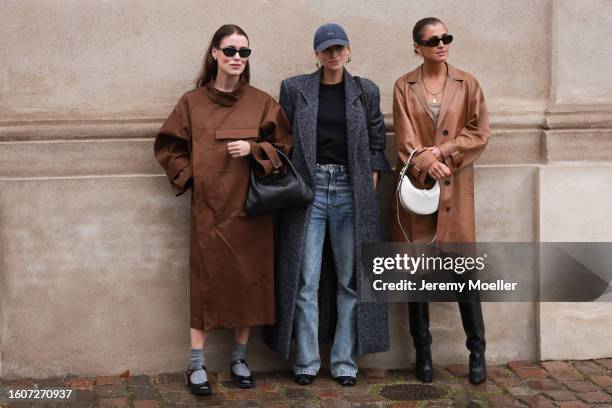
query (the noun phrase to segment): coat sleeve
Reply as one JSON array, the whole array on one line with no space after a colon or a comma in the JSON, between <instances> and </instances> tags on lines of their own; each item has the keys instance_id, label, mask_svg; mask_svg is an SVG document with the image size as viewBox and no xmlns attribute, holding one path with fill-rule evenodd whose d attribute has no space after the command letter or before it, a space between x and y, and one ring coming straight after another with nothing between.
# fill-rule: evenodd
<instances>
[{"instance_id":1,"label":"coat sleeve","mask_svg":"<svg viewBox=\"0 0 612 408\"><path fill-rule=\"evenodd\" d=\"M395 85L393 95L393 116L396 146L400 162L403 167L413 150L422 148L422 144L417 136L412 123L408 114L406 96L403 89L402 83L399 79ZM426 149L412 156L412 163L415 163L410 169L410 174L420 187L425 188L431 187L435 182L428 174L429 169L433 163L437 161L434 155Z\"/></svg>"},{"instance_id":2,"label":"coat sleeve","mask_svg":"<svg viewBox=\"0 0 612 408\"><path fill-rule=\"evenodd\" d=\"M189 108L184 97L182 97L170 115L165 121L157 135L154 146L154 153L157 160L165 170L173 189L177 196L183 194L189 187L192 182L192 173L191 160L189 148L191 140L190 123L188 112Z\"/></svg>"},{"instance_id":3,"label":"coat sleeve","mask_svg":"<svg viewBox=\"0 0 612 408\"><path fill-rule=\"evenodd\" d=\"M386 134L385 130L384 117L380 109L380 94L378 86L372 83L373 89L371 97L369 99L367 108L369 113L368 115L370 120L368 133L370 152L370 161L373 171L390 172L391 168L385 155Z\"/></svg>"},{"instance_id":4,"label":"coat sleeve","mask_svg":"<svg viewBox=\"0 0 612 408\"><path fill-rule=\"evenodd\" d=\"M294 109L293 102L287 84L285 80L281 82L279 102L286 115L288 119L290 124L293 124Z\"/></svg>"},{"instance_id":5,"label":"coat sleeve","mask_svg":"<svg viewBox=\"0 0 612 408\"><path fill-rule=\"evenodd\" d=\"M475 85L475 89L471 94L469 102L469 119L467 123L460 131L454 139L439 146L444 161L452 172L454 173L474 163L482 153L487 145L490 134L490 128L488 114L483 93L478 83L474 79Z\"/></svg>"},{"instance_id":6,"label":"coat sleeve","mask_svg":"<svg viewBox=\"0 0 612 408\"><path fill-rule=\"evenodd\" d=\"M261 176L265 176L269 174L273 171L275 166L270 157L265 152L263 144L268 143L288 156L292 146L292 140L291 127L287 117L281 107L275 100L270 97L267 101L264 111L264 115L260 125L260 136L258 141L249 141L251 148L251 153L258 166L258 171Z\"/></svg>"}]
</instances>

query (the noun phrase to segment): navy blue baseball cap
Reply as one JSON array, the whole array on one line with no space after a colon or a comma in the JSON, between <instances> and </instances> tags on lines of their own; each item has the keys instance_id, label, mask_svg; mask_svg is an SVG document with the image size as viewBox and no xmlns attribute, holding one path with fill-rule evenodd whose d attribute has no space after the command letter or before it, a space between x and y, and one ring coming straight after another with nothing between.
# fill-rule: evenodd
<instances>
[{"instance_id":1,"label":"navy blue baseball cap","mask_svg":"<svg viewBox=\"0 0 612 408\"><path fill-rule=\"evenodd\" d=\"M346 32L340 25L332 23L328 23L319 27L316 32L314 38L314 49L317 51L322 51L330 46L337 45L349 46L350 44Z\"/></svg>"}]
</instances>

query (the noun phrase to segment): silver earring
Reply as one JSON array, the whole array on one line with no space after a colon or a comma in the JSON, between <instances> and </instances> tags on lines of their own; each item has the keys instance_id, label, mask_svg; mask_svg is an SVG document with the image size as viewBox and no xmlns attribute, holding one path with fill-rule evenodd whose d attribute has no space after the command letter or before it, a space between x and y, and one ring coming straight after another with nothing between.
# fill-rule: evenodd
<instances>
[{"instance_id":1,"label":"silver earring","mask_svg":"<svg viewBox=\"0 0 612 408\"><path fill-rule=\"evenodd\" d=\"M317 61L315 64L316 68L319 69L321 68L321 64L320 61Z\"/></svg>"},{"instance_id":2,"label":"silver earring","mask_svg":"<svg viewBox=\"0 0 612 408\"><path fill-rule=\"evenodd\" d=\"M351 58L350 53L348 56L347 63L350 63L351 62Z\"/></svg>"}]
</instances>

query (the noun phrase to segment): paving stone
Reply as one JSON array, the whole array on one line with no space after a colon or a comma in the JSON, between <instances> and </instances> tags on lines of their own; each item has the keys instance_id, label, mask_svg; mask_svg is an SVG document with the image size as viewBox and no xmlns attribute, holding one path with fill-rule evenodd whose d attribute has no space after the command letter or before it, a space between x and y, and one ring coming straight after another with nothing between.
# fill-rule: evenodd
<instances>
[{"instance_id":1,"label":"paving stone","mask_svg":"<svg viewBox=\"0 0 612 408\"><path fill-rule=\"evenodd\" d=\"M507 363L508 367L514 371L518 368L529 367L533 366L533 363L530 362L525 360L517 360L515 361L510 361Z\"/></svg>"},{"instance_id":2,"label":"paving stone","mask_svg":"<svg viewBox=\"0 0 612 408\"><path fill-rule=\"evenodd\" d=\"M75 397L76 401L82 403L91 402L95 400L96 396L96 392L92 390L75 390Z\"/></svg>"},{"instance_id":3,"label":"paving stone","mask_svg":"<svg viewBox=\"0 0 612 408\"><path fill-rule=\"evenodd\" d=\"M553 378L563 381L574 380L583 380L583 375L570 364L565 362L555 361L553 362L546 362L542 363L542 364Z\"/></svg>"},{"instance_id":4,"label":"paving stone","mask_svg":"<svg viewBox=\"0 0 612 408\"><path fill-rule=\"evenodd\" d=\"M286 402L267 402L264 404L265 408L285 408L288 406Z\"/></svg>"},{"instance_id":5,"label":"paving stone","mask_svg":"<svg viewBox=\"0 0 612 408\"><path fill-rule=\"evenodd\" d=\"M454 408L454 402L451 400L439 400L435 401L429 401L425 403L425 407L430 408Z\"/></svg>"},{"instance_id":6,"label":"paving stone","mask_svg":"<svg viewBox=\"0 0 612 408\"><path fill-rule=\"evenodd\" d=\"M567 402L562 402L558 403L558 407L561 408L589 408L589 406L580 401L565 401Z\"/></svg>"},{"instance_id":7,"label":"paving stone","mask_svg":"<svg viewBox=\"0 0 612 408\"><path fill-rule=\"evenodd\" d=\"M259 392L265 392L278 391L280 387L277 383L257 383L256 386L256 390Z\"/></svg>"},{"instance_id":8,"label":"paving stone","mask_svg":"<svg viewBox=\"0 0 612 408\"><path fill-rule=\"evenodd\" d=\"M541 391L552 390L558 390L563 388L564 387L560 384L550 380L535 380L531 381L528 381L526 384L531 388L535 390Z\"/></svg>"},{"instance_id":9,"label":"paving stone","mask_svg":"<svg viewBox=\"0 0 612 408\"><path fill-rule=\"evenodd\" d=\"M82 378L72 378L67 381L67 387L68 387L74 390L92 390L94 385L94 379Z\"/></svg>"},{"instance_id":10,"label":"paving stone","mask_svg":"<svg viewBox=\"0 0 612 408\"><path fill-rule=\"evenodd\" d=\"M231 405L229 405L230 407L235 408L249 408L260 407L260 405L258 401L254 401L248 400L250 401L232 401Z\"/></svg>"},{"instance_id":11,"label":"paving stone","mask_svg":"<svg viewBox=\"0 0 612 408\"><path fill-rule=\"evenodd\" d=\"M240 389L236 390L228 390L225 394L225 399L231 401L257 400L257 395L254 389Z\"/></svg>"},{"instance_id":12,"label":"paving stone","mask_svg":"<svg viewBox=\"0 0 612 408\"><path fill-rule=\"evenodd\" d=\"M473 392L477 393L492 394L497 393L501 393L504 391L499 387L490 381L486 381L480 384L476 385L469 383L469 378L464 378L463 382L468 389Z\"/></svg>"},{"instance_id":13,"label":"paving stone","mask_svg":"<svg viewBox=\"0 0 612 408\"><path fill-rule=\"evenodd\" d=\"M345 398L349 401L353 403L366 403L375 402L387 400L379 396L377 396L366 394L356 394L354 395L349 395Z\"/></svg>"},{"instance_id":14,"label":"paving stone","mask_svg":"<svg viewBox=\"0 0 612 408\"><path fill-rule=\"evenodd\" d=\"M185 373L162 373L158 375L157 380L159 384L178 383L184 383L185 381Z\"/></svg>"},{"instance_id":15,"label":"paving stone","mask_svg":"<svg viewBox=\"0 0 612 408\"><path fill-rule=\"evenodd\" d=\"M131 387L131 391L132 391L134 396L134 400L154 400L157 398L155 389L151 386L145 386L137 386Z\"/></svg>"},{"instance_id":16,"label":"paving stone","mask_svg":"<svg viewBox=\"0 0 612 408\"><path fill-rule=\"evenodd\" d=\"M269 391L260 394L259 397L261 401L268 402L282 401L286 400L285 396L281 392L275 391Z\"/></svg>"},{"instance_id":17,"label":"paving stone","mask_svg":"<svg viewBox=\"0 0 612 408\"><path fill-rule=\"evenodd\" d=\"M565 384L569 389L575 392L589 392L598 391L602 388L598 386L589 381L569 381L565 382Z\"/></svg>"},{"instance_id":18,"label":"paving stone","mask_svg":"<svg viewBox=\"0 0 612 408\"><path fill-rule=\"evenodd\" d=\"M612 376L609 376L602 375L598 376L594 376L590 377L591 381L603 387L612 387Z\"/></svg>"},{"instance_id":19,"label":"paving stone","mask_svg":"<svg viewBox=\"0 0 612 408\"><path fill-rule=\"evenodd\" d=\"M324 408L349 408L351 407L351 403L345 400L324 400L320 402L321 407Z\"/></svg>"},{"instance_id":20,"label":"paving stone","mask_svg":"<svg viewBox=\"0 0 612 408\"><path fill-rule=\"evenodd\" d=\"M102 408L123 408L128 407L128 402L126 398L101 398L96 402L98 402L98 406Z\"/></svg>"},{"instance_id":21,"label":"paving stone","mask_svg":"<svg viewBox=\"0 0 612 408\"><path fill-rule=\"evenodd\" d=\"M487 398L493 408L514 408L521 405L519 405L518 401L515 400L507 396L492 396L494 397L489 397Z\"/></svg>"},{"instance_id":22,"label":"paving stone","mask_svg":"<svg viewBox=\"0 0 612 408\"><path fill-rule=\"evenodd\" d=\"M515 371L518 376L523 380L534 379L543 379L547 377L546 372L542 369L538 367L533 366L531 367L518 367Z\"/></svg>"},{"instance_id":23,"label":"paving stone","mask_svg":"<svg viewBox=\"0 0 612 408\"><path fill-rule=\"evenodd\" d=\"M65 379L61 378L48 378L50 379L45 379L37 380L36 382L38 385L39 389L60 388L66 388L67 386Z\"/></svg>"},{"instance_id":24,"label":"paving stone","mask_svg":"<svg viewBox=\"0 0 612 408\"><path fill-rule=\"evenodd\" d=\"M314 390L313 390L316 397L322 399L329 399L342 398L343 394L340 390L336 389L316 389Z\"/></svg>"},{"instance_id":25,"label":"paving stone","mask_svg":"<svg viewBox=\"0 0 612 408\"><path fill-rule=\"evenodd\" d=\"M573 365L578 371L587 376L597 375L601 375L605 373L605 368L599 365L592 361L576 361Z\"/></svg>"},{"instance_id":26,"label":"paving stone","mask_svg":"<svg viewBox=\"0 0 612 408\"><path fill-rule=\"evenodd\" d=\"M524 396L520 397L521 401L525 402L529 407L534 408L555 408L555 405L548 399L540 395L535 396Z\"/></svg>"},{"instance_id":27,"label":"paving stone","mask_svg":"<svg viewBox=\"0 0 612 408\"><path fill-rule=\"evenodd\" d=\"M176 391L180 392L184 391L188 391L187 387L182 383L165 383L163 384L158 384L157 389L161 392L172 392Z\"/></svg>"},{"instance_id":28,"label":"paving stone","mask_svg":"<svg viewBox=\"0 0 612 408\"><path fill-rule=\"evenodd\" d=\"M417 403L415 402L400 402L398 403L393 403L388 406L390 408L417 408Z\"/></svg>"},{"instance_id":29,"label":"paving stone","mask_svg":"<svg viewBox=\"0 0 612 408\"><path fill-rule=\"evenodd\" d=\"M593 361L609 370L612 370L612 358L608 358L604 359L599 359Z\"/></svg>"},{"instance_id":30,"label":"paving stone","mask_svg":"<svg viewBox=\"0 0 612 408\"><path fill-rule=\"evenodd\" d=\"M170 405L195 405L196 401L195 396L188 391L178 392L180 391L172 391L170 392L165 392L160 394L165 406Z\"/></svg>"},{"instance_id":31,"label":"paving stone","mask_svg":"<svg viewBox=\"0 0 612 408\"><path fill-rule=\"evenodd\" d=\"M313 401L297 401L293 404L293 408L318 408L319 406L317 402Z\"/></svg>"},{"instance_id":32,"label":"paving stone","mask_svg":"<svg viewBox=\"0 0 612 408\"><path fill-rule=\"evenodd\" d=\"M217 392L213 390L213 394L205 396L194 396L196 401L196 405L199 407L218 407L224 405L225 400L222 394Z\"/></svg>"},{"instance_id":33,"label":"paving stone","mask_svg":"<svg viewBox=\"0 0 612 408\"><path fill-rule=\"evenodd\" d=\"M139 375L135 376L131 376L127 378L127 383L129 386L144 385L151 385L151 380L149 376L143 375Z\"/></svg>"},{"instance_id":34,"label":"paving stone","mask_svg":"<svg viewBox=\"0 0 612 408\"><path fill-rule=\"evenodd\" d=\"M565 390L551 390L549 391L545 391L545 394L555 401L568 401L575 400L576 396L572 392Z\"/></svg>"},{"instance_id":35,"label":"paving stone","mask_svg":"<svg viewBox=\"0 0 612 408\"><path fill-rule=\"evenodd\" d=\"M511 387L507 388L508 393L509 393L514 396L532 396L538 394L538 392L525 386L520 386L516 387Z\"/></svg>"},{"instance_id":36,"label":"paving stone","mask_svg":"<svg viewBox=\"0 0 612 408\"><path fill-rule=\"evenodd\" d=\"M446 370L450 372L453 376L467 376L468 374L469 369L467 365L465 364L453 364L446 367Z\"/></svg>"},{"instance_id":37,"label":"paving stone","mask_svg":"<svg viewBox=\"0 0 612 408\"><path fill-rule=\"evenodd\" d=\"M98 376L95 381L95 385L97 386L112 385L117 385L124 384L124 379L118 376Z\"/></svg>"},{"instance_id":38,"label":"paving stone","mask_svg":"<svg viewBox=\"0 0 612 408\"><path fill-rule=\"evenodd\" d=\"M604 392L598 391L593 392L579 393L576 395L581 399L589 403L593 403L612 402L612 396Z\"/></svg>"},{"instance_id":39,"label":"paving stone","mask_svg":"<svg viewBox=\"0 0 612 408\"><path fill-rule=\"evenodd\" d=\"M487 367L487 377L493 380L500 378L507 378L511 376L511 373L507 368L495 366L491 366L493 367Z\"/></svg>"},{"instance_id":40,"label":"paving stone","mask_svg":"<svg viewBox=\"0 0 612 408\"><path fill-rule=\"evenodd\" d=\"M158 401L154 400L143 400L141 401L134 401L134 408L158 408L160 405Z\"/></svg>"},{"instance_id":41,"label":"paving stone","mask_svg":"<svg viewBox=\"0 0 612 408\"><path fill-rule=\"evenodd\" d=\"M95 391L96 395L100 398L121 397L127 397L128 393L126 387L122 384L116 384L114 385L110 385L96 386Z\"/></svg>"},{"instance_id":42,"label":"paving stone","mask_svg":"<svg viewBox=\"0 0 612 408\"><path fill-rule=\"evenodd\" d=\"M303 388L298 389L294 388L288 388L285 393L286 394L286 398L292 400L304 400L311 399L315 396L313 394L310 390Z\"/></svg>"},{"instance_id":43,"label":"paving stone","mask_svg":"<svg viewBox=\"0 0 612 408\"><path fill-rule=\"evenodd\" d=\"M387 370L386 369L376 368L370 368L365 370L365 371L366 378L385 378L387 374Z\"/></svg>"}]
</instances>

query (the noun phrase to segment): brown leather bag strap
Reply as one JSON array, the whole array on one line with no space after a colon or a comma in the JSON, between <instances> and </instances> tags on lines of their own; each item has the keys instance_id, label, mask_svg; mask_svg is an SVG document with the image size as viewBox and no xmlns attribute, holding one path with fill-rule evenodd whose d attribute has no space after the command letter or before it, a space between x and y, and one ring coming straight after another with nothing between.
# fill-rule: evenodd
<instances>
[{"instance_id":1,"label":"brown leather bag strap","mask_svg":"<svg viewBox=\"0 0 612 408\"><path fill-rule=\"evenodd\" d=\"M277 169L281 168L283 164L278 154L276 149L268 142L260 142L259 144L262 148L275 169Z\"/></svg>"}]
</instances>

